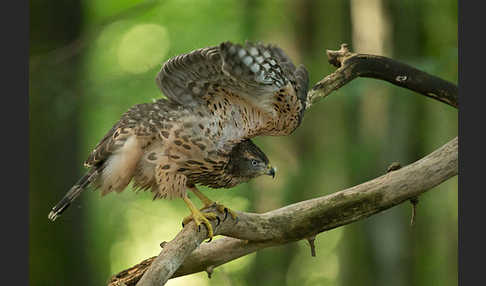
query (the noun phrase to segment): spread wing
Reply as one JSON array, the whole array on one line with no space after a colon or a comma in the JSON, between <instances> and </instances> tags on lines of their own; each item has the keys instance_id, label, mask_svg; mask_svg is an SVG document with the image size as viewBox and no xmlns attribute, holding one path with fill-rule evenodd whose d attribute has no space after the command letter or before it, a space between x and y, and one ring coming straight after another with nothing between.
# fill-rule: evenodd
<instances>
[{"instance_id":1,"label":"spread wing","mask_svg":"<svg viewBox=\"0 0 486 286\"><path fill-rule=\"evenodd\" d=\"M193 108L207 108L209 99L218 95L216 91L223 89L230 97L230 103L244 105L249 114L264 114L258 118L254 116L249 119L254 121L245 123L248 130L259 130L255 132L237 133L242 137L252 137L262 135L281 135L290 134L300 123L304 112L307 93L308 77L306 69L302 66L296 67L280 48L270 45L247 43L242 45L225 42L218 46L199 49L187 54L174 57L165 63L156 78L156 83L169 100ZM231 96L236 100L231 102Z\"/></svg>"}]
</instances>

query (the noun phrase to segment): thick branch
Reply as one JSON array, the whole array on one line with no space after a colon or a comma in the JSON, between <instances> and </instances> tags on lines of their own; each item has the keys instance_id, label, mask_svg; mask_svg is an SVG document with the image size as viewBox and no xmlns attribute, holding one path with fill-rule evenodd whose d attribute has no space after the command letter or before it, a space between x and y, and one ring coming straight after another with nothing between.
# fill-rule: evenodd
<instances>
[{"instance_id":1,"label":"thick branch","mask_svg":"<svg viewBox=\"0 0 486 286\"><path fill-rule=\"evenodd\" d=\"M327 76L320 81L309 91L308 95L307 108L320 99L325 97L357 77L365 77L379 79L389 82L395 85L409 89L426 96L448 104L454 107L458 108L458 90L457 86L449 82L405 64L399 62L392 59L381 56L353 53L349 51L347 44L342 44L340 50L336 51L326 50L329 62L339 68L334 72Z\"/></svg>"},{"instance_id":2,"label":"thick branch","mask_svg":"<svg viewBox=\"0 0 486 286\"><path fill-rule=\"evenodd\" d=\"M209 266L214 267L263 248L301 240L317 234L367 217L397 205L421 194L457 174L458 170L458 141L457 137L438 150L410 165L354 187L322 197L301 202L262 214L246 213L238 213L240 219L236 225L230 218L215 228L215 233L238 238L223 238L197 247L203 241L207 234L205 229L198 232L192 223L187 226L170 242L165 245L161 253L154 261L144 277L138 285L162 285L170 278L206 270ZM123 280L126 285L134 285L151 263L144 261L129 272L137 275L118 275L113 277L110 286Z\"/></svg>"}]
</instances>

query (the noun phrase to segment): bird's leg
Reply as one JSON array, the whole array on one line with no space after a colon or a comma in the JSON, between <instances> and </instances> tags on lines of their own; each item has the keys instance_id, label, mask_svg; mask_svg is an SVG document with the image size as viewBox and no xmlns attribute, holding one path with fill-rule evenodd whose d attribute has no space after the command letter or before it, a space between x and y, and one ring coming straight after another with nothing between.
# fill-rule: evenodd
<instances>
[{"instance_id":1,"label":"bird's leg","mask_svg":"<svg viewBox=\"0 0 486 286\"><path fill-rule=\"evenodd\" d=\"M210 218L211 220L218 219L219 222L219 217L214 213L203 213L199 210L196 207L192 202L186 194L183 198L183 199L187 205L191 212L191 215L185 218L184 219L182 224L184 225L188 223L193 219L199 229L200 225L200 224L204 224L208 231L209 242L213 237L213 229L211 223L209 222Z\"/></svg>"},{"instance_id":2,"label":"bird's leg","mask_svg":"<svg viewBox=\"0 0 486 286\"><path fill-rule=\"evenodd\" d=\"M213 201L207 197L200 191L194 186L189 189L200 199L204 206L200 210L210 207L214 205L219 212L227 214L228 212L231 216L233 220L237 218L237 214L235 212L221 204L217 203L218 202Z\"/></svg>"}]
</instances>

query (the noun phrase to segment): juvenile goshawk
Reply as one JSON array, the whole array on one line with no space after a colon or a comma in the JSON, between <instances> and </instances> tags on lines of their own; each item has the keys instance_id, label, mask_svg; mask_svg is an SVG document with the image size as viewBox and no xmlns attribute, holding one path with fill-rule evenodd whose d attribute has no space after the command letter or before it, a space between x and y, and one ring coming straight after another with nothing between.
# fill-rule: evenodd
<instances>
[{"instance_id":1,"label":"juvenile goshawk","mask_svg":"<svg viewBox=\"0 0 486 286\"><path fill-rule=\"evenodd\" d=\"M97 145L84 164L90 169L69 191L61 201L54 206L48 217L54 221L80 193L90 185L97 189L104 195L113 191L122 192L133 179L133 186L137 189L150 190L155 194L154 198L183 198L193 214L184 221L193 219L198 227L202 223L208 228L209 238L213 237L213 231L208 219L216 219L216 214L199 211L187 196L186 190L190 189L204 204L204 208L215 204L196 188L196 184L217 188L229 188L263 174L275 176L275 171L270 165L266 156L250 139L256 136L267 135L277 136L291 134L299 125L303 116L307 94L308 74L303 66L296 67L280 48L270 45L247 43L242 45L225 42L217 46L199 49L170 59L165 63L156 78L156 83L166 97L151 103L138 104L129 109ZM216 204L217 209L229 211L222 205ZM229 210L234 219L236 214Z\"/></svg>"}]
</instances>

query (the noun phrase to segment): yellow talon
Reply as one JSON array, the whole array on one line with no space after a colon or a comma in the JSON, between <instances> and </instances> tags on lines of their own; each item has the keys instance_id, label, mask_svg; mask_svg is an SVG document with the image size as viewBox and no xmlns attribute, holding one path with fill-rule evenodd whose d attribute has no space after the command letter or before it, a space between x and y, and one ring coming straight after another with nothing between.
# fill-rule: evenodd
<instances>
[{"instance_id":1,"label":"yellow talon","mask_svg":"<svg viewBox=\"0 0 486 286\"><path fill-rule=\"evenodd\" d=\"M202 223L203 224L205 225L208 231L208 235L209 241L211 241L214 235L213 229L211 224L209 220L219 219L219 217L214 213L208 212L210 213L204 213L197 209L192 202L186 195L183 199L186 203L191 211L191 215L183 219L183 225L187 224L188 223L193 219L198 229Z\"/></svg>"},{"instance_id":2,"label":"yellow talon","mask_svg":"<svg viewBox=\"0 0 486 286\"><path fill-rule=\"evenodd\" d=\"M219 204L216 202L215 202L210 206L214 205L219 212L224 213L229 213L231 216L233 220L237 218L237 216L236 212L235 212L221 204ZM207 207L209 207L208 205Z\"/></svg>"},{"instance_id":3,"label":"yellow talon","mask_svg":"<svg viewBox=\"0 0 486 286\"><path fill-rule=\"evenodd\" d=\"M189 189L200 199L204 206L200 209L202 210L210 207L215 206L217 210L221 213L227 214L228 212L231 216L233 220L237 218L237 213L228 208L223 205L213 201L207 197L195 187L193 187Z\"/></svg>"}]
</instances>

